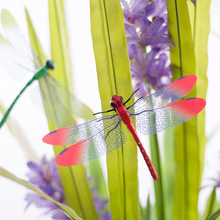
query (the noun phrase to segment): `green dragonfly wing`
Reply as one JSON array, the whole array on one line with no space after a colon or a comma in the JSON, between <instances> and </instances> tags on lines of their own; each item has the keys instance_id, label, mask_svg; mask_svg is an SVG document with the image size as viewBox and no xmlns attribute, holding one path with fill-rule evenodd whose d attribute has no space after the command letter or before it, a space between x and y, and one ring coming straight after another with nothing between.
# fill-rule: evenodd
<instances>
[{"instance_id":1,"label":"green dragonfly wing","mask_svg":"<svg viewBox=\"0 0 220 220\"><path fill-rule=\"evenodd\" d=\"M31 63L37 67L35 68L38 68L46 64L42 64L40 60L33 50L31 46L25 38L22 31L18 25L17 24L13 17L8 11L4 9L1 14L1 21L4 32L7 39L11 44L14 48L15 51L20 54L20 55L26 63Z\"/></svg>"},{"instance_id":2,"label":"green dragonfly wing","mask_svg":"<svg viewBox=\"0 0 220 220\"><path fill-rule=\"evenodd\" d=\"M47 117L55 126L60 127L69 126L73 125L74 117L82 118L86 120L90 120L95 118L91 109L89 108L81 101L66 88L63 84L58 81L51 75L47 74L46 76L39 80L40 87L33 87L30 91L31 98L38 108L46 112ZM73 120L66 121L65 119L70 119L72 118ZM43 107L42 100L44 104Z\"/></svg>"},{"instance_id":3,"label":"green dragonfly wing","mask_svg":"<svg viewBox=\"0 0 220 220\"><path fill-rule=\"evenodd\" d=\"M36 68L34 63L32 62L28 62L28 60L21 56L22 55L18 53L8 40L4 38L2 34L0 32L0 65L11 75L16 79L22 78L25 74L30 73L34 73L36 72Z\"/></svg>"}]
</instances>

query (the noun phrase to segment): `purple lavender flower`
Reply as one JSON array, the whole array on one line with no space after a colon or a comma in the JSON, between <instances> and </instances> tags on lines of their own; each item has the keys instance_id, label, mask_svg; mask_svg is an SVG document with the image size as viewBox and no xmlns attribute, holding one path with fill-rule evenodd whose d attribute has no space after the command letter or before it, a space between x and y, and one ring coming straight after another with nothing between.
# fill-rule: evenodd
<instances>
[{"instance_id":1,"label":"purple lavender flower","mask_svg":"<svg viewBox=\"0 0 220 220\"><path fill-rule=\"evenodd\" d=\"M102 199L98 193L97 195L96 188L97 187L91 187L92 196L96 210L98 214L99 218L99 220L112 220L111 215L109 211L105 210L105 207L109 201L108 199ZM88 180L88 181L90 184L91 185L93 183L94 179L93 177L89 177Z\"/></svg>"},{"instance_id":2,"label":"purple lavender flower","mask_svg":"<svg viewBox=\"0 0 220 220\"><path fill-rule=\"evenodd\" d=\"M27 175L31 183L35 185L39 188L45 193L50 196L55 200L61 203L66 204L64 192L59 174L54 158L48 161L44 156L39 163L33 162L28 162L27 165L30 171ZM67 220L69 219L58 206L35 193L31 192L26 195L25 199L28 203L26 208L28 208L31 204L35 204L36 207L41 208L45 208L46 211L45 214L52 214L52 219ZM96 192L95 187L91 188L92 196L96 210L99 216L100 220L111 220L111 216L109 212L104 210L105 207L109 200L103 200Z\"/></svg>"},{"instance_id":3,"label":"purple lavender flower","mask_svg":"<svg viewBox=\"0 0 220 220\"><path fill-rule=\"evenodd\" d=\"M167 21L166 0L157 0L153 1L147 0L131 0L129 3L125 0L121 0L125 22L125 28L127 40L130 63L130 67L135 89L139 88L139 95L144 96L148 95L151 91L160 89L171 82L171 75L168 58L169 46L174 46L174 43L168 38Z\"/></svg>"},{"instance_id":4,"label":"purple lavender flower","mask_svg":"<svg viewBox=\"0 0 220 220\"><path fill-rule=\"evenodd\" d=\"M30 162L26 163L31 172L30 171L27 175L28 177L30 182L35 185L39 188L45 193L50 196L57 201L66 204L65 199L64 193L61 181L59 175L57 167L54 159L48 160L47 160L44 156L40 162L41 163ZM52 213L52 219L69 219L62 211L58 206L35 193L28 193L24 199L28 202L27 206L28 208L31 204L35 204L37 208L45 208L46 210L46 214L48 213Z\"/></svg>"},{"instance_id":5,"label":"purple lavender flower","mask_svg":"<svg viewBox=\"0 0 220 220\"><path fill-rule=\"evenodd\" d=\"M164 18L155 18L151 23L147 18L143 17L140 17L137 23L135 23L139 26L135 29L134 26L129 24L125 24L126 35L128 44L129 43L134 43L134 42L140 45L141 46L146 46L158 44L164 44L174 46L173 42L167 37L166 28L166 26L163 26L164 22Z\"/></svg>"},{"instance_id":6,"label":"purple lavender flower","mask_svg":"<svg viewBox=\"0 0 220 220\"><path fill-rule=\"evenodd\" d=\"M121 5L122 3L124 17L126 22L133 24L137 21L139 17L145 17L149 16L153 13L155 4L154 3L149 4L150 1L142 0L131 0L129 4L128 4L126 0L121 0Z\"/></svg>"}]
</instances>

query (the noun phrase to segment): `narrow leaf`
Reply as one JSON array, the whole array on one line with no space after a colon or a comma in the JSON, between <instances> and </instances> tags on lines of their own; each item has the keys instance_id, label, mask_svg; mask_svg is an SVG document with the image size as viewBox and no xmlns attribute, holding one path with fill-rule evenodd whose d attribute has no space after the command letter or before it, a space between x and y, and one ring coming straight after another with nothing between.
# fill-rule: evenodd
<instances>
[{"instance_id":1,"label":"narrow leaf","mask_svg":"<svg viewBox=\"0 0 220 220\"><path fill-rule=\"evenodd\" d=\"M203 214L201 219L204 220L208 218L206 217L213 215L211 214L217 211L219 207L218 208L218 204L216 196L216 191L217 190L213 189L208 199L207 200L205 210Z\"/></svg>"},{"instance_id":2,"label":"narrow leaf","mask_svg":"<svg viewBox=\"0 0 220 220\"><path fill-rule=\"evenodd\" d=\"M94 180L97 191L98 194L102 196L102 198L103 198L107 199L108 197L108 192L107 188L103 174L102 169L100 163L98 159L91 161L89 165L90 165L90 174L93 178L94 176Z\"/></svg>"},{"instance_id":3,"label":"narrow leaf","mask_svg":"<svg viewBox=\"0 0 220 220\"><path fill-rule=\"evenodd\" d=\"M156 201L156 206L157 218L158 220L162 220L165 219L165 212L164 208L165 206L164 202L163 189L163 182L161 166L161 160L159 147L158 143L157 134L153 134L155 135L150 135L150 143L151 149L152 161L157 172L159 181L154 182L155 195Z\"/></svg>"},{"instance_id":4,"label":"narrow leaf","mask_svg":"<svg viewBox=\"0 0 220 220\"><path fill-rule=\"evenodd\" d=\"M59 171L62 183L64 188L65 196L68 205L74 209L78 215L82 216L83 219L91 219L89 218L97 219L97 215L91 194L89 184L88 184L86 172L82 164L77 166L69 167L64 167L58 166ZM50 86L47 81L46 77L39 80L40 86L46 92L42 96L46 97L43 102L45 109L49 107L53 106L53 124L48 121L49 127L51 131L62 127L70 126L70 122L73 126L74 122L70 114L65 114L59 111L61 109L56 109L54 103L56 103L58 97L54 97L51 93ZM32 24L27 12L26 10L29 32L32 48L37 48L37 52L42 50L40 44L38 40ZM64 146L60 147L54 147L55 155L57 155L66 147ZM69 99L63 100L65 107L69 105L68 109L71 109L71 100ZM62 77L60 78L67 79L66 74L66 68L58 74L62 74L66 75ZM44 56L40 56L42 53L37 54L42 61L44 58ZM67 84L63 85L69 88ZM67 83L65 79L63 83ZM58 22L57 21L50 21L52 22Z\"/></svg>"},{"instance_id":5,"label":"narrow leaf","mask_svg":"<svg viewBox=\"0 0 220 220\"><path fill-rule=\"evenodd\" d=\"M52 202L61 208L62 210L69 218L77 220L82 220L70 207L66 205L59 202L58 202L51 197L46 194L37 187L28 181L19 178L14 175L3 168L0 167L0 175L17 183L29 189L43 197L48 200Z\"/></svg>"},{"instance_id":6,"label":"narrow leaf","mask_svg":"<svg viewBox=\"0 0 220 220\"><path fill-rule=\"evenodd\" d=\"M109 109L108 103L112 95L121 95L126 100L132 93L131 79L125 33L123 16L119 0L90 0L91 24L92 37L99 85L99 89L103 110ZM124 146L113 152L107 155L108 181L112 214L112 219L138 219L138 207L139 209L138 194L137 167L137 147L131 135L127 130L124 125L121 125L122 131L126 134L127 140Z\"/></svg>"},{"instance_id":7,"label":"narrow leaf","mask_svg":"<svg viewBox=\"0 0 220 220\"><path fill-rule=\"evenodd\" d=\"M14 121L10 116L6 122L7 125L9 130L11 133L17 140L21 148L24 153L27 160L36 161L38 160L38 157L31 147L25 135L18 122ZM2 115L4 115L6 111L2 105L0 103L0 111Z\"/></svg>"},{"instance_id":8,"label":"narrow leaf","mask_svg":"<svg viewBox=\"0 0 220 220\"><path fill-rule=\"evenodd\" d=\"M173 218L173 196L174 180L175 174L174 176L175 171L175 167L174 146L174 135L173 128L170 128L165 131L164 150L164 160L165 158L163 170L164 190L164 195L165 211L166 219L172 220Z\"/></svg>"},{"instance_id":9,"label":"narrow leaf","mask_svg":"<svg viewBox=\"0 0 220 220\"><path fill-rule=\"evenodd\" d=\"M194 40L194 44L196 59L196 73L198 80L196 86L196 92L197 96L206 99L207 90L208 86L207 69L208 63L208 55L207 51L208 45L208 38L210 30L210 16L209 11L211 0L207 0L205 1L196 1L195 13L195 17ZM200 181L201 181L204 165L204 160L206 141L207 143L205 132L205 111L202 111L197 117L198 138L199 142L200 154Z\"/></svg>"},{"instance_id":10,"label":"narrow leaf","mask_svg":"<svg viewBox=\"0 0 220 220\"><path fill-rule=\"evenodd\" d=\"M194 118L182 125L177 127L174 129L175 155L176 164L174 192L174 219L182 220L189 219L197 219L198 217L197 207L198 197L198 190L200 182L200 157L199 159L200 149L197 133L197 119ZM171 56L171 65L172 73L175 79L182 76L195 73L195 57L193 45L191 28L187 4L185 0L167 0L168 14L168 29L170 38L174 41L176 47L170 48ZM194 88L190 93L190 97L196 97L196 91Z\"/></svg>"},{"instance_id":11,"label":"narrow leaf","mask_svg":"<svg viewBox=\"0 0 220 220\"><path fill-rule=\"evenodd\" d=\"M48 0L49 16L50 25L51 47L51 53L52 59L56 61L56 68L53 74L55 77L57 79L65 85L67 85L67 88L71 88L71 84L67 84L72 82L72 73L70 61L70 55L68 45L67 30L65 20L63 1L64 0ZM64 72L66 74L63 74L63 70Z\"/></svg>"},{"instance_id":12,"label":"narrow leaf","mask_svg":"<svg viewBox=\"0 0 220 220\"><path fill-rule=\"evenodd\" d=\"M220 208L219 210L207 217L206 220L215 220L220 218L218 218L220 215Z\"/></svg>"}]
</instances>

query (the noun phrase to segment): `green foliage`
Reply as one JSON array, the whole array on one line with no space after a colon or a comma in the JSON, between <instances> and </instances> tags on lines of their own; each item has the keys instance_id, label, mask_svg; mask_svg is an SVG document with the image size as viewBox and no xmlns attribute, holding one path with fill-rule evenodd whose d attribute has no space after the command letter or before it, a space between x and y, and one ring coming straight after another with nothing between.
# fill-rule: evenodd
<instances>
[{"instance_id":1,"label":"green foliage","mask_svg":"<svg viewBox=\"0 0 220 220\"><path fill-rule=\"evenodd\" d=\"M67 202L69 206L75 210L77 214L81 216L84 219L97 219L97 214L93 203L85 169L82 165L78 165L73 167L64 167L58 166L59 171L62 182L64 188L65 196ZM68 80L69 82L67 75L71 73L66 71L71 69L68 60L64 59L58 56L57 53L66 54L68 57L68 52L66 44L67 40L67 34L61 35L52 29L58 26L60 27L59 31L65 33L66 33L64 22L62 19L56 19L59 18L64 18L62 7L57 7L62 5L62 1L50 1L49 4L50 10L49 15L50 19L51 35L52 40L53 38L52 49L52 58L56 59L55 62L59 64L58 70L55 70L53 76L54 76L63 83L64 86L69 89ZM60 109L56 109L53 103L56 103L56 98L51 94L49 86L45 78L39 81L40 87L45 89L45 91L49 91L43 95L48 97L42 100L45 108L52 108L53 115L47 117L53 117L53 124L48 120L49 127L51 131L61 127L69 126L74 124L73 118L70 111L70 114L65 114L67 110L63 109L65 111L61 113ZM40 44L38 40L29 16L26 10L29 32L30 38L32 46L43 63L45 61L45 57L41 48ZM65 106L69 106L68 109L75 105L70 102L73 100L62 100L65 102ZM56 156L65 146L60 147L53 147Z\"/></svg>"},{"instance_id":2,"label":"green foliage","mask_svg":"<svg viewBox=\"0 0 220 220\"><path fill-rule=\"evenodd\" d=\"M21 148L24 153L27 160L37 161L38 160L37 156L31 147L27 139L24 134L23 130L20 127L19 123L13 123L13 120L9 117L7 121L6 120L6 125L7 125L9 130L11 133L17 140ZM0 111L2 115L4 115L6 111L4 107L0 104Z\"/></svg>"},{"instance_id":3,"label":"green foliage","mask_svg":"<svg viewBox=\"0 0 220 220\"><path fill-rule=\"evenodd\" d=\"M214 188L210 194L209 198L208 198L206 203L206 207L201 219L203 220L208 219L210 220L214 218L213 217L219 212L217 210L219 209L219 205L217 201L216 195L216 191Z\"/></svg>"},{"instance_id":4,"label":"green foliage","mask_svg":"<svg viewBox=\"0 0 220 220\"><path fill-rule=\"evenodd\" d=\"M123 16L119 0L109 0L105 1L95 0L90 0L91 24L92 37L98 77L99 89L103 111L110 108L106 105L113 94L120 95L126 99L132 94L131 79L125 34ZM138 199L137 163L137 147L131 135L122 124L122 131L126 134L127 140L125 145L107 156L108 182L112 215L112 219L138 219L138 208L139 204Z\"/></svg>"},{"instance_id":5,"label":"green foliage","mask_svg":"<svg viewBox=\"0 0 220 220\"><path fill-rule=\"evenodd\" d=\"M157 219L160 220L164 220L165 218L165 214L164 209L165 205L164 203L163 180L161 166L161 162L160 151L157 138L157 134L155 134L150 136L150 143L151 149L152 161L157 172L159 181L155 181L154 184L155 193L156 201L156 205Z\"/></svg>"},{"instance_id":6,"label":"green foliage","mask_svg":"<svg viewBox=\"0 0 220 220\"><path fill-rule=\"evenodd\" d=\"M206 53L207 43L207 39L209 31L209 4L205 1L196 1L196 7L190 5L190 14L189 12L187 2L183 0L168 0L168 23L169 35L177 47L171 49L171 61L172 73L175 79L181 76L195 73L197 75L198 79L196 86L189 95L191 97L196 97L194 96L205 98L206 95L207 81L206 73L207 69L207 58ZM176 167L174 191L174 219L197 219L198 217L197 205L198 201L198 191L201 179L201 175L203 171L204 155L204 150L206 142L205 137L205 113L204 110L197 117L182 125L174 129L175 157ZM201 20L206 20L204 29L204 24ZM193 18L192 10L194 10L194 16ZM201 36L201 30L203 34Z\"/></svg>"},{"instance_id":7,"label":"green foliage","mask_svg":"<svg viewBox=\"0 0 220 220\"><path fill-rule=\"evenodd\" d=\"M99 160L90 162L90 173L94 177L98 193L107 199L109 190L110 204L113 219L128 219L186 220L195 220L199 218L197 207L199 190L204 164L204 151L206 143L205 130L205 111L203 110L198 116L188 122L173 129L169 129L165 134L164 165L161 161L161 154L156 135L150 136L151 144L152 160L158 173L159 181L154 183L156 203L153 207L148 197L147 208L142 208L139 204L138 194L137 163L137 147L131 135L125 126L121 125L122 131L126 134L127 140L123 147L107 155L108 185L107 189ZM131 77L124 26L124 20L119 0L90 0L91 28L100 94L103 112L109 108L108 104L113 94L121 95L126 99L132 94ZM183 0L167 0L169 37L177 46L170 48L171 65L172 73L175 79L188 74L196 74L198 78L196 86L187 97L200 97L205 99L208 85L206 72L208 60L207 53L207 43L210 26L209 21L209 8L211 0L202 1L196 0L196 6L189 1ZM72 167L58 167L63 185L68 206L58 203L31 184L16 177L0 167L0 174L32 190L58 205L65 213L73 219L98 219L92 198L85 168L82 164ZM63 0L48 0L51 38L51 52L52 58L56 63L56 68L53 72L53 76L64 85L67 90L73 91L70 85L72 78L72 72L70 63L67 33L64 15ZM53 130L74 124L76 116L89 120L93 112L85 105L73 99L64 100L64 105L68 106L68 110L63 108L62 111L53 104L56 99L50 92L46 78L39 80L40 87L45 89L48 102L43 99L45 109L49 108L51 113L48 117L53 118L53 123L48 119L49 130ZM44 64L46 59L32 24L29 14L26 9L28 26L31 45ZM220 211L216 209L216 195L214 189L207 202L205 211L202 218L209 220L217 219L220 215ZM55 156L67 146L54 147Z\"/></svg>"},{"instance_id":8,"label":"green foliage","mask_svg":"<svg viewBox=\"0 0 220 220\"><path fill-rule=\"evenodd\" d=\"M71 219L80 220L82 220L70 207L64 204L58 202L51 197L46 194L37 187L28 181L19 178L14 175L3 168L0 167L0 175L27 188L38 194L44 198L52 202L61 208L64 213Z\"/></svg>"},{"instance_id":9,"label":"green foliage","mask_svg":"<svg viewBox=\"0 0 220 220\"><path fill-rule=\"evenodd\" d=\"M220 214L220 210L217 211L206 218L206 220L219 220Z\"/></svg>"},{"instance_id":10,"label":"green foliage","mask_svg":"<svg viewBox=\"0 0 220 220\"><path fill-rule=\"evenodd\" d=\"M173 129L175 128L172 128L165 131L164 144L164 159L165 157L164 165L162 169L163 170L164 190L164 195L165 213L166 219L171 220L172 220L173 216L173 198L174 178L175 165L174 154L174 150L175 152L174 145L174 134Z\"/></svg>"}]
</instances>

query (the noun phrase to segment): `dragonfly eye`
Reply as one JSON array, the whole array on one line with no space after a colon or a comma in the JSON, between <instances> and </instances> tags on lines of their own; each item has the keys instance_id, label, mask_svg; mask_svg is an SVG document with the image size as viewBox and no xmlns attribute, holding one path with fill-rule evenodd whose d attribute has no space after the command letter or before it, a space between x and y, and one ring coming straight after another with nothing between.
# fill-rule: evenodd
<instances>
[{"instance_id":1,"label":"dragonfly eye","mask_svg":"<svg viewBox=\"0 0 220 220\"><path fill-rule=\"evenodd\" d=\"M117 107L116 103L112 102L110 102L110 104L112 108L116 108Z\"/></svg>"},{"instance_id":2,"label":"dragonfly eye","mask_svg":"<svg viewBox=\"0 0 220 220\"><path fill-rule=\"evenodd\" d=\"M51 69L51 70L55 69L55 62L50 60L47 60L46 63L47 68Z\"/></svg>"}]
</instances>

